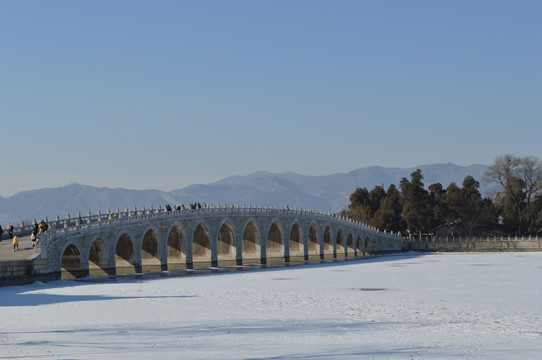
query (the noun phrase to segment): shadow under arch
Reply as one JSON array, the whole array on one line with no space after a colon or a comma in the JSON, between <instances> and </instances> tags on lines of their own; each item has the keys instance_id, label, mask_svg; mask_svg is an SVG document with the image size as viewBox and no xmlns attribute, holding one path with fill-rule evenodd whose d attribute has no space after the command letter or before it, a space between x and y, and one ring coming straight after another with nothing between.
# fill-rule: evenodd
<instances>
[{"instance_id":1,"label":"shadow under arch","mask_svg":"<svg viewBox=\"0 0 542 360\"><path fill-rule=\"evenodd\" d=\"M159 240L158 235L154 229L148 229L145 234L141 246L141 264L142 272L154 272L159 271L166 270L165 265L163 268L161 262L160 255L160 251Z\"/></svg>"},{"instance_id":2,"label":"shadow under arch","mask_svg":"<svg viewBox=\"0 0 542 360\"><path fill-rule=\"evenodd\" d=\"M96 238L92 243L90 248L88 257L89 261L89 275L98 277L101 276L106 276L115 275L115 269L110 266L109 261L109 251L107 247L106 242L101 238Z\"/></svg>"},{"instance_id":3,"label":"shadow under arch","mask_svg":"<svg viewBox=\"0 0 542 360\"><path fill-rule=\"evenodd\" d=\"M238 261L238 265L247 264L262 264L261 254L260 235L257 226L254 221L250 221L245 227L243 234L242 245L242 257L241 261Z\"/></svg>"},{"instance_id":4,"label":"shadow under arch","mask_svg":"<svg viewBox=\"0 0 542 360\"><path fill-rule=\"evenodd\" d=\"M289 242L289 253L286 258L286 262L295 261L303 261L305 260L303 244L302 243L302 233L299 225L296 221L292 227L290 231Z\"/></svg>"},{"instance_id":5,"label":"shadow under arch","mask_svg":"<svg viewBox=\"0 0 542 360\"><path fill-rule=\"evenodd\" d=\"M172 270L187 269L186 242L185 243L184 233L180 225L174 225L169 232L167 240L167 269Z\"/></svg>"},{"instance_id":6,"label":"shadow under arch","mask_svg":"<svg viewBox=\"0 0 542 360\"><path fill-rule=\"evenodd\" d=\"M371 242L368 236L365 238L364 245L364 256L367 256L372 255L372 249Z\"/></svg>"},{"instance_id":7,"label":"shadow under arch","mask_svg":"<svg viewBox=\"0 0 542 360\"><path fill-rule=\"evenodd\" d=\"M334 257L337 258L343 258L347 255L345 255L346 249L344 241L344 235L342 229L337 230L336 241L336 247Z\"/></svg>"},{"instance_id":8,"label":"shadow under arch","mask_svg":"<svg viewBox=\"0 0 542 360\"><path fill-rule=\"evenodd\" d=\"M268 232L266 244L266 255L264 264L281 263L285 261L284 252L284 246L282 230L280 226L276 220L271 225Z\"/></svg>"},{"instance_id":9,"label":"shadow under arch","mask_svg":"<svg viewBox=\"0 0 542 360\"><path fill-rule=\"evenodd\" d=\"M212 266L211 251L211 244L209 231L205 224L201 223L195 228L193 236L192 249L192 266L195 268L206 268Z\"/></svg>"},{"instance_id":10,"label":"shadow under arch","mask_svg":"<svg viewBox=\"0 0 542 360\"><path fill-rule=\"evenodd\" d=\"M335 254L334 255L332 239L331 230L329 225L328 224L325 228L324 232L323 245L323 257L324 259L329 258L333 258Z\"/></svg>"},{"instance_id":11,"label":"shadow under arch","mask_svg":"<svg viewBox=\"0 0 542 360\"><path fill-rule=\"evenodd\" d=\"M233 226L229 222L224 222L221 226L218 234L217 249L217 260L218 266L232 266L237 264L236 259L236 252L235 235Z\"/></svg>"},{"instance_id":12,"label":"shadow under arch","mask_svg":"<svg viewBox=\"0 0 542 360\"><path fill-rule=\"evenodd\" d=\"M363 247L363 240L361 235L358 235L355 248L355 255L360 257L363 256L364 256Z\"/></svg>"},{"instance_id":13,"label":"shadow under arch","mask_svg":"<svg viewBox=\"0 0 542 360\"><path fill-rule=\"evenodd\" d=\"M355 253L354 242L354 238L352 233L350 232L349 231L347 238L347 244L345 254L347 257L351 256L355 256L356 252Z\"/></svg>"},{"instance_id":14,"label":"shadow under arch","mask_svg":"<svg viewBox=\"0 0 542 360\"><path fill-rule=\"evenodd\" d=\"M81 253L77 246L73 244L67 246L62 255L61 266L61 279L69 279L80 278L86 276L86 273L83 268Z\"/></svg>"},{"instance_id":15,"label":"shadow under arch","mask_svg":"<svg viewBox=\"0 0 542 360\"><path fill-rule=\"evenodd\" d=\"M316 224L312 223L310 227L307 240L307 258L304 260L318 260L322 259L322 255L320 250L320 246L318 240L318 232Z\"/></svg>"},{"instance_id":16,"label":"shadow under arch","mask_svg":"<svg viewBox=\"0 0 542 360\"><path fill-rule=\"evenodd\" d=\"M135 262L135 258L134 247L132 239L127 233L123 233L117 241L115 249L115 274L118 275L125 274L129 274L141 272L141 268Z\"/></svg>"}]
</instances>

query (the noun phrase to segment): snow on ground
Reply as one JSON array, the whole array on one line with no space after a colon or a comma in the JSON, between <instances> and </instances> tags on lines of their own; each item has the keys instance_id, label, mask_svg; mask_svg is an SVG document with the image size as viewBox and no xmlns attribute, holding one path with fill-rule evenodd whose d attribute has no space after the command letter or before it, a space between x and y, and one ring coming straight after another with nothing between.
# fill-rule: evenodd
<instances>
[{"instance_id":1,"label":"snow on ground","mask_svg":"<svg viewBox=\"0 0 542 360\"><path fill-rule=\"evenodd\" d=\"M365 260L284 268L149 279L130 279L102 281L58 281L15 287L0 288L0 358L91 359L129 358L134 359L430 359L539 359L542 352L542 253L407 254L371 257Z\"/></svg>"}]
</instances>

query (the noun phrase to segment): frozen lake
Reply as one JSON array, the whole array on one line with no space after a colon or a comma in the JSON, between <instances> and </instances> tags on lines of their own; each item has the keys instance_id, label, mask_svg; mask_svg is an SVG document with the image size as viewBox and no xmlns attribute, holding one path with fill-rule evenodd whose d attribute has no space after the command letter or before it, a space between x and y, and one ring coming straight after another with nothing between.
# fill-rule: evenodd
<instances>
[{"instance_id":1,"label":"frozen lake","mask_svg":"<svg viewBox=\"0 0 542 360\"><path fill-rule=\"evenodd\" d=\"M408 359L538 359L542 353L542 253L466 253L428 254L409 253L372 257L366 260L285 268L152 279L129 279L102 282L64 281L0 288L0 358L91 359L129 358L134 359Z\"/></svg>"}]
</instances>

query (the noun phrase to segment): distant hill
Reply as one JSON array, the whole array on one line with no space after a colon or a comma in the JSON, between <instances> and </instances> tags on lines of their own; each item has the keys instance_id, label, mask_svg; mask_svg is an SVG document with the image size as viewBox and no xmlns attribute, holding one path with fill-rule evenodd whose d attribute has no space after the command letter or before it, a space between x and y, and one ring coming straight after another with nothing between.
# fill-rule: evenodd
<instances>
[{"instance_id":1,"label":"distant hill","mask_svg":"<svg viewBox=\"0 0 542 360\"><path fill-rule=\"evenodd\" d=\"M488 166L482 165L461 166L448 163L448 164L423 165L411 168L388 168L375 166L363 168L346 173L340 173L322 176L307 176L289 172L280 174L265 172L257 172L249 175L228 177L217 182L205 185L193 185L177 190L166 192L155 190L139 190L100 188L74 183L62 187L41 189L21 192L7 198L0 197L0 223L5 228L8 222L32 221L35 217L38 221L46 216L52 220L58 215L63 219L68 213L73 217L79 212L84 216L90 210L94 215L98 209L102 211L130 208L129 209L169 204L173 205L197 202L210 204L271 205L287 205L291 207L315 209L330 212L338 212L349 204L349 196L358 187L373 188L377 185L382 185L386 188L391 184L398 185L403 176L410 179L410 174L417 169L421 169L426 187L431 184L439 182L446 188L452 181L460 186L464 178L469 174L479 181ZM487 196L488 192L486 188L481 188L482 193Z\"/></svg>"},{"instance_id":2,"label":"distant hill","mask_svg":"<svg viewBox=\"0 0 542 360\"><path fill-rule=\"evenodd\" d=\"M460 187L466 176L470 175L480 182L483 174L488 169L486 165L461 166L449 163L445 164L423 165L410 168L388 168L375 166L358 169L347 173L340 173L323 176L306 176L295 173L272 174L267 172L257 172L250 175L229 177L208 185L209 187L226 185L231 186L245 185L249 183L265 190L264 182L272 177L291 182L306 193L325 200L328 205L321 210L337 212L343 209L349 202L349 196L358 187L365 187L371 189L378 185L383 185L386 189L392 184L398 186L402 178L405 177L410 180L410 174L417 169L421 169L426 187L439 182L445 187L454 182ZM489 190L482 186L481 191L485 196L489 195Z\"/></svg>"}]
</instances>

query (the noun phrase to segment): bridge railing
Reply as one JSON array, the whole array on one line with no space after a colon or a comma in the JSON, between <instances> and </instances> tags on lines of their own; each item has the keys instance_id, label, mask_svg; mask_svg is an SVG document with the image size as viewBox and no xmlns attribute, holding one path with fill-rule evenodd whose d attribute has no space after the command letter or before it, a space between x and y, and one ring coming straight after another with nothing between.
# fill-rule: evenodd
<instances>
[{"instance_id":1,"label":"bridge railing","mask_svg":"<svg viewBox=\"0 0 542 360\"><path fill-rule=\"evenodd\" d=\"M501 236L497 237L493 236L483 237L476 236L470 237L466 236L450 237L439 237L417 238L413 238L408 241L416 243L452 243L475 242L481 243L486 242L520 242L527 241L538 242L542 240L542 238L536 235L535 236L529 235L523 235L519 236L515 235L516 236Z\"/></svg>"},{"instance_id":2,"label":"bridge railing","mask_svg":"<svg viewBox=\"0 0 542 360\"><path fill-rule=\"evenodd\" d=\"M332 214L319 211L286 207L258 206L248 206L207 205L193 209L186 208L167 210L162 207L145 209L146 208L122 211L118 209L114 212L108 211L104 213L100 211L94 215L89 212L87 216L78 215L73 218L68 214L65 219L57 219L48 223L49 229L46 234L40 234L40 240L41 246L52 246L58 237L61 237L83 233L90 233L108 227L114 227L124 225L128 223L137 223L154 218L161 218L165 219L182 217L186 218L219 215L240 215L283 214L287 213L299 217L328 220L353 226L375 234L384 234L401 239L401 234L387 233L351 219Z\"/></svg>"}]
</instances>

